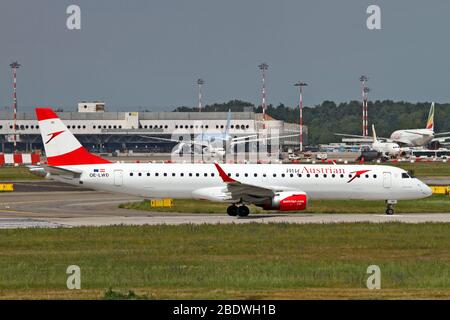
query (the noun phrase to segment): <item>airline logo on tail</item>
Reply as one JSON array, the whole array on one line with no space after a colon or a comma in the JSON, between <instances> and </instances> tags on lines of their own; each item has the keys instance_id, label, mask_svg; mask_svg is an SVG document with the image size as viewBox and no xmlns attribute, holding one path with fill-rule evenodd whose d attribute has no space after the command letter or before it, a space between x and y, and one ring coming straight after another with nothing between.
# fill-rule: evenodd
<instances>
[{"instance_id":1,"label":"airline logo on tail","mask_svg":"<svg viewBox=\"0 0 450 320\"><path fill-rule=\"evenodd\" d=\"M59 131L52 133L50 133L46 136L52 136L44 143L47 144L56 137L65 131L66 130L61 130L63 131Z\"/></svg>"},{"instance_id":2,"label":"airline logo on tail","mask_svg":"<svg viewBox=\"0 0 450 320\"><path fill-rule=\"evenodd\" d=\"M434 130L434 101L431 106L430 110L426 127L426 129Z\"/></svg>"}]
</instances>

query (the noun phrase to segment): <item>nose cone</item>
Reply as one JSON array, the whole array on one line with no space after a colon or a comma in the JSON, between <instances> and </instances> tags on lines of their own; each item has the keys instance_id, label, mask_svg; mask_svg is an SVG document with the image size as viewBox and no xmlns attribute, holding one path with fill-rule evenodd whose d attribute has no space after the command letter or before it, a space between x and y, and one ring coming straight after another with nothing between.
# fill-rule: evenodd
<instances>
[{"instance_id":1,"label":"nose cone","mask_svg":"<svg viewBox=\"0 0 450 320\"><path fill-rule=\"evenodd\" d=\"M419 182L419 188L421 193L423 197L424 198L428 197L432 195L432 190L429 186L424 183L420 181Z\"/></svg>"},{"instance_id":2,"label":"nose cone","mask_svg":"<svg viewBox=\"0 0 450 320\"><path fill-rule=\"evenodd\" d=\"M425 192L426 197L428 197L432 195L432 190L428 185L424 184L423 188L424 190L424 194Z\"/></svg>"}]
</instances>

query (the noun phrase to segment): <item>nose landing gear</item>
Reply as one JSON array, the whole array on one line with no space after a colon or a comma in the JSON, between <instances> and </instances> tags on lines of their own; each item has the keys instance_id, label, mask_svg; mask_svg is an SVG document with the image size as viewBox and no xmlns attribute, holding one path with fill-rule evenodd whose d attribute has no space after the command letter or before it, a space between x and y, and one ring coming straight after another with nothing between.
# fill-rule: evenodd
<instances>
[{"instance_id":1,"label":"nose landing gear","mask_svg":"<svg viewBox=\"0 0 450 320\"><path fill-rule=\"evenodd\" d=\"M394 213L394 206L397 202L397 200L386 200L386 209L385 213L388 215L393 215Z\"/></svg>"},{"instance_id":2,"label":"nose landing gear","mask_svg":"<svg viewBox=\"0 0 450 320\"><path fill-rule=\"evenodd\" d=\"M231 216L237 216L244 217L249 215L250 211L248 207L244 205L239 206L239 207L234 204L232 205L230 205L227 209L227 214Z\"/></svg>"}]
</instances>

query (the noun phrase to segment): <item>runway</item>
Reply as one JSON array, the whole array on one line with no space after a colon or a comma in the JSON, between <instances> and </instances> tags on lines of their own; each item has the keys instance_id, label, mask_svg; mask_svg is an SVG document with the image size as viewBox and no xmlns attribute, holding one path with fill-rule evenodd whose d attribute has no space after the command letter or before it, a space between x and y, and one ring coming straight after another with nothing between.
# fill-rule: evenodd
<instances>
[{"instance_id":1,"label":"runway","mask_svg":"<svg viewBox=\"0 0 450 320\"><path fill-rule=\"evenodd\" d=\"M300 224L315 223L337 223L370 222L376 223L391 222L417 223L432 222L443 222L450 223L450 213L426 214L400 214L389 216L382 214L314 214L309 213L301 214L272 213L251 215L247 217L231 217L225 214L160 213L137 210L119 209L118 205L125 202L142 201L139 197L120 195L94 191L76 187L72 189L59 188L60 192L43 182L30 182L27 187L22 188L27 192L16 192L0 194L0 228L19 228L42 227L50 228L63 227L124 225L153 225L166 224L170 225L189 224L226 224L233 223L237 224L248 223L296 223Z\"/></svg>"}]
</instances>

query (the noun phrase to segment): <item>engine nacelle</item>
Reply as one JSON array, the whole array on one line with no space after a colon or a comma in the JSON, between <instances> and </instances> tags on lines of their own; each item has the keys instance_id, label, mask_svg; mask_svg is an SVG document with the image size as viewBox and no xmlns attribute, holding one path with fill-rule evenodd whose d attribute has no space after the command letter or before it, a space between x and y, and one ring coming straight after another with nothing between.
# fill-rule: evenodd
<instances>
[{"instance_id":1,"label":"engine nacelle","mask_svg":"<svg viewBox=\"0 0 450 320\"><path fill-rule=\"evenodd\" d=\"M306 193L300 191L296 192L294 191L290 192L281 192L276 195L269 204L265 204L262 206L264 210L270 210L291 211L296 211L305 210L307 206L307 197Z\"/></svg>"}]
</instances>

